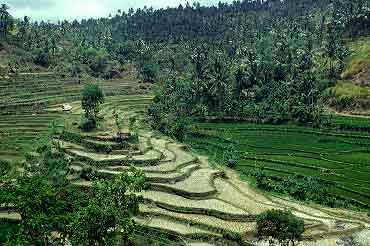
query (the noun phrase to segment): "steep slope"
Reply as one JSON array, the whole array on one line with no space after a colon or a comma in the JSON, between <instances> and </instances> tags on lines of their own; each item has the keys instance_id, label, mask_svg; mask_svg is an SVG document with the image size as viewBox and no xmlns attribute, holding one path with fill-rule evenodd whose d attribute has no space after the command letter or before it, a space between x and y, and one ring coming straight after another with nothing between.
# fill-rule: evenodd
<instances>
[{"instance_id":1,"label":"steep slope","mask_svg":"<svg viewBox=\"0 0 370 246\"><path fill-rule=\"evenodd\" d=\"M353 114L369 115L370 109L370 38L364 38L353 41L349 41L346 46L349 48L350 54L345 61L345 67L341 76L343 80L339 80L335 86L329 89L332 94L332 98L330 98L329 103L335 110L340 111L349 112Z\"/></svg>"},{"instance_id":2,"label":"steep slope","mask_svg":"<svg viewBox=\"0 0 370 246\"><path fill-rule=\"evenodd\" d=\"M152 158L153 162L149 162L144 165L136 164L135 166L144 171L150 184L146 190L141 193L145 201L140 206L141 215L137 217L137 222L145 228L162 231L174 235L188 243L206 243L226 245L256 244L254 237L256 215L268 209L291 209L296 215L305 220L305 232L303 245L325 245L343 241L349 235L353 235L355 239L364 244L368 243L366 237L370 221L364 213L351 212L306 205L275 197L266 197L243 182L239 178L233 171L214 168L209 164L207 158L193 154L184 146L168 138L149 131L141 130L140 144L148 146L140 153L132 153L131 161L137 156L147 156L147 160ZM113 153L106 155L108 161L102 166L95 162L83 162L85 167L89 165L104 177L108 178L127 170L128 160L121 160L122 156ZM93 150L80 145L79 149L84 151L74 153L76 162L80 162L84 152L92 152ZM90 181L77 176L73 182L79 186L90 186ZM67 150L77 148L73 145L68 145L65 140L60 145ZM127 114L127 107L116 105L121 114ZM161 153L159 162L150 152ZM110 115L110 110L104 110L106 115Z\"/></svg>"}]
</instances>

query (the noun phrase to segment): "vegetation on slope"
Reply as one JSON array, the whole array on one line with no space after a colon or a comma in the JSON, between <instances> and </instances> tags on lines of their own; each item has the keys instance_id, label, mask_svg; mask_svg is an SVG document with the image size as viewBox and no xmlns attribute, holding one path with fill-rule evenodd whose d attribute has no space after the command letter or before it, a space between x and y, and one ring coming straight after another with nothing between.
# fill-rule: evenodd
<instances>
[{"instance_id":1,"label":"vegetation on slope","mask_svg":"<svg viewBox=\"0 0 370 246\"><path fill-rule=\"evenodd\" d=\"M252 178L258 188L268 191L288 195L299 200L323 204L328 206L370 208L369 185L368 179L369 171L368 134L345 131L338 132L333 130L321 130L289 125L262 125L242 123L196 123L193 132L185 139L194 149L209 156L217 163L225 158L225 154L231 147L235 150L232 159L237 160L233 168L243 175Z\"/></svg>"},{"instance_id":2,"label":"vegetation on slope","mask_svg":"<svg viewBox=\"0 0 370 246\"><path fill-rule=\"evenodd\" d=\"M353 41L349 41L347 45L351 52L349 56L345 59L346 65L342 75L342 79L351 79L355 80L356 84L360 85L364 85L368 79L368 77L359 77L362 76L366 76L365 72L369 69L370 63L370 38L362 38Z\"/></svg>"},{"instance_id":3,"label":"vegetation on slope","mask_svg":"<svg viewBox=\"0 0 370 246\"><path fill-rule=\"evenodd\" d=\"M221 43L217 46L211 43L195 46L190 62L191 66L186 70L178 70L174 67L170 67L167 78L158 85L157 95L149 112L153 122L153 126L163 132L180 132L181 125L186 126L186 119L193 117L209 118L209 117L245 119L257 122L267 122L276 123L288 121L293 121L315 126L322 125L323 102L322 97L326 91L341 74L345 66L345 59L348 54L348 50L343 41L346 36L351 36L359 23L366 23L365 19L355 17L352 13L357 12L358 16L367 15L367 10L361 8L367 5L347 1L328 3L321 3L327 7L326 11L320 9L320 4L314 1L308 3L308 7L304 11L300 1L293 2L282 1L280 8L284 10L292 7L295 11L279 12L276 5L271 4L272 11L261 16L261 20L267 21L260 25L266 29L253 26L249 29L248 38L241 38L240 42ZM252 13L247 11L245 15L246 20L253 19ZM173 129L174 124L178 126Z\"/></svg>"},{"instance_id":4,"label":"vegetation on slope","mask_svg":"<svg viewBox=\"0 0 370 246\"><path fill-rule=\"evenodd\" d=\"M124 172L113 179L101 180L94 180L91 188L87 193L75 188L70 179L71 171L71 161L59 145L53 146L49 140L45 145L40 145L36 152L26 155L26 161L18 165L4 161L0 162L1 171L0 184L2 188L0 192L0 199L1 209L18 214L20 220L14 228L10 222L9 227L1 228L1 234L9 232L2 240L11 245L38 245L63 244L67 241L73 245L90 245L94 244L115 245L118 239L129 244L136 227L133 217L138 214L139 197L135 194L139 192L144 188L145 180L144 175L139 171L133 168L128 172Z\"/></svg>"},{"instance_id":5,"label":"vegetation on slope","mask_svg":"<svg viewBox=\"0 0 370 246\"><path fill-rule=\"evenodd\" d=\"M80 89L86 78L94 77L111 81L98 81L110 96L126 92L119 80L110 80L137 71L144 82L156 83L157 92L149 111L153 127L191 144L196 149L214 157L243 174L253 177L258 188L287 195L299 200L332 206L369 208L368 133L367 123L359 119L323 116L322 94L343 73L347 79L358 79L360 83L354 86L342 82L331 92L346 98L367 99L366 91L355 86L362 86L366 77L367 41L353 44L360 52L347 58L348 52L344 39L368 35L370 22L369 2L360 0L324 1L320 0L272 1L237 1L230 4L221 3L216 7L204 7L197 4L157 10L147 8L118 13L108 18L56 23L32 22L26 16L22 21L11 17L5 4L0 8L0 54L2 58L0 71L2 91L0 108L10 114L25 111L29 114L65 100L81 99ZM173 177L164 176L199 160L189 154L177 154L175 162L161 163L163 151L135 149L141 154L131 156L122 145L108 144L103 136L97 135L105 128L98 125L96 129L75 142L63 147L56 145L57 152L49 146L27 156L20 173L14 176L14 170L1 176L1 203L12 205L22 218L17 231L9 224L12 235L6 239L16 243L44 244L68 238L75 245L110 243L114 244L118 234L127 241L136 227L131 217L138 213L138 199L125 191L138 192L143 188L143 177L139 171L137 180L127 173L112 179L118 172L114 170L97 170L100 163L112 168L113 164L133 164L153 174L150 178L168 182L179 178L188 180L176 185L151 186L167 191L146 192L146 199L161 204L173 213L198 213L223 219L234 218L249 220L255 216L234 204L214 198L201 201L189 198L216 194L216 188L206 185L199 190L192 174L198 165L190 167L187 173ZM310 126L357 130L359 132L347 132L282 125L198 125L189 137L189 123L193 118L240 119L261 123L278 123L291 121ZM100 112L112 128L111 112L126 110L133 114L144 111L151 97L126 98L110 97ZM11 121L0 123L6 133L20 132L20 141L30 146L35 139L35 130L45 128L44 119L34 120L20 115L26 122ZM148 222L163 229L178 225L180 231L199 238L198 232L221 235L217 228L197 222L194 231L173 219L164 226L166 219L158 218ZM67 176L70 172L70 158L83 166L73 166L87 179L78 185L93 187L85 193L73 188ZM221 230L223 237L235 242L242 241L240 235ZM36 74L36 79L23 72L40 71L52 73ZM76 115L71 115L69 124L76 128ZM6 152L13 143L11 138L2 149ZM91 184L91 176L105 179ZM16 146L15 151L21 153L32 148L21 149ZM116 117L116 127L120 136L121 130ZM81 113L81 106L74 105L77 113ZM167 152L175 152L176 148L169 146ZM214 175L208 174L203 176L209 181ZM87 117L97 119L96 115L88 113ZM64 78L54 77L55 72L61 74ZM71 155L65 158L64 151ZM86 163L95 167L86 168ZM235 209L241 213L230 213Z\"/></svg>"},{"instance_id":6,"label":"vegetation on slope","mask_svg":"<svg viewBox=\"0 0 370 246\"><path fill-rule=\"evenodd\" d=\"M329 89L328 102L329 106L333 107L338 111L345 111L360 114L368 114L370 107L370 102L369 98L370 94L369 87L370 76L369 78L370 64L370 40L367 36L362 38L349 41L348 40L346 45L349 50L349 54L344 61L345 65L343 72L341 75L341 80L338 80L335 86Z\"/></svg>"}]
</instances>

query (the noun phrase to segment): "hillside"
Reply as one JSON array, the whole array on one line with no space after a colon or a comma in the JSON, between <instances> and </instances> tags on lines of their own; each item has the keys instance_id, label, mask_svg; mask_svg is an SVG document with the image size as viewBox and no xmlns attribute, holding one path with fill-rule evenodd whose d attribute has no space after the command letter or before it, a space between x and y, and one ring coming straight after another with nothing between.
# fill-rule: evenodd
<instances>
[{"instance_id":1,"label":"hillside","mask_svg":"<svg viewBox=\"0 0 370 246\"><path fill-rule=\"evenodd\" d=\"M349 49L350 54L345 60L345 67L340 79L337 83L335 87L329 89L334 97L328 103L337 110L359 115L368 115L370 111L370 83L369 85L370 77L369 78L370 70L370 38L361 38L353 41L348 41L347 46Z\"/></svg>"},{"instance_id":2,"label":"hillside","mask_svg":"<svg viewBox=\"0 0 370 246\"><path fill-rule=\"evenodd\" d=\"M0 120L0 133L1 139L0 152L1 154L0 159L13 160L20 160L27 152L35 149L34 140L42 141L43 139L48 140L48 136L57 128L63 127L65 120L68 119L68 113L62 113L62 104L80 99L83 86L92 81L84 80L79 81L75 78L71 78L52 73L26 73L4 79L0 79L0 107L1 111ZM94 80L104 89L106 96L121 95L127 95L128 98L135 98L135 94L147 94L146 85L140 85L134 74L127 74L124 78L113 80Z\"/></svg>"},{"instance_id":3,"label":"hillside","mask_svg":"<svg viewBox=\"0 0 370 246\"><path fill-rule=\"evenodd\" d=\"M361 147L356 147L355 141L361 142L366 136L348 132L354 136L341 138L337 133L325 133L325 142L313 140L311 147L304 147L311 136L304 133L307 129L293 128L289 129L274 127L250 125L233 125L229 131L226 124L202 124L197 127L208 138L198 137L190 141L195 153L176 141L148 129L145 122L145 112L153 97L137 90L137 83L127 80L101 82L106 91L124 90L123 85L128 84L131 90L125 90L127 95L107 95L106 101L101 107L100 117L105 119L97 132L84 133L76 129L74 122L78 121L82 111L80 103L69 90L60 90L55 96L40 100L36 111L19 99L17 107L10 103L7 112L17 113L3 115L0 123L4 132L8 132L16 139L12 144L2 140L2 159L21 160L21 153L33 150L34 140L44 132L47 136L44 141L51 140L72 159L71 172L68 178L76 186L88 187L92 184L85 174L94 172L97 177L107 179L126 170L131 163L144 172L149 185L143 193L144 201L140 206L140 213L135 220L141 225L136 237L139 241L151 234L149 241L151 245L171 239L171 245L195 245L202 242L206 245L238 245L242 242L247 243L254 243L255 219L258 214L270 208L289 208L299 217L304 218L305 226L304 241L300 245L312 245L314 239L317 246L345 240L345 235L352 234L354 242L367 243L368 230L364 229L370 221L366 213L352 212L312 205L306 205L272 195L264 195L241 180L235 171L217 166L212 166L206 157L197 154L201 149L203 154L210 156L213 161L222 159L222 145L234 132L239 136L247 136L248 142L244 143L233 137L240 144L236 147L239 151L248 152L235 170L245 176L248 168L262 166L271 175L284 177L295 172L316 176L327 174L326 178L332 182L341 182L339 194L360 204L370 204L366 195L368 187L366 165L363 171L357 170L365 175L361 184L353 182L355 163L367 159ZM114 127L112 120L113 110L128 119L134 116L137 120L134 129L139 129L139 152L131 152L129 160L127 150L115 145L109 137L113 135ZM56 75L22 75L14 80L18 81L13 88L16 93L19 83L26 83L33 89L33 81L53 81ZM67 113L60 112L60 108L54 105L59 100L72 106L72 112ZM97 152L94 146L112 146L114 150L110 155ZM284 146L275 147L274 136L282 136L290 141ZM1 217L12 221L18 217L13 213L7 214L6 210L1 212ZM51 122L56 119L52 131L45 131ZM70 138L71 133L84 140L75 142L76 137ZM259 140L252 137L256 134L265 137ZM49 82L45 88L52 88L53 82ZM353 154L345 154L350 146ZM332 142L333 150L329 149L327 144ZM57 80L59 86L63 85L63 80ZM216 128L218 137L212 135ZM335 142L342 142L340 149ZM221 137L217 131L227 135ZM314 130L308 134L317 134ZM351 169L350 175L345 173ZM213 138L219 139L213 142Z\"/></svg>"},{"instance_id":4,"label":"hillside","mask_svg":"<svg viewBox=\"0 0 370 246\"><path fill-rule=\"evenodd\" d=\"M175 245L208 246L280 245L327 246L368 246L370 242L370 1L356 0L330 0L262 1L245 0L203 6L198 3L163 8L141 7L138 0L131 3L138 9L120 10L106 17L55 21L35 21L26 16L19 18L10 15L22 11L22 3L0 4L0 245L55 245L88 246L94 245L157 246ZM36 7L39 18L45 20L45 11L72 12L65 7L51 2ZM111 0L95 2L100 10L107 9Z\"/></svg>"}]
</instances>

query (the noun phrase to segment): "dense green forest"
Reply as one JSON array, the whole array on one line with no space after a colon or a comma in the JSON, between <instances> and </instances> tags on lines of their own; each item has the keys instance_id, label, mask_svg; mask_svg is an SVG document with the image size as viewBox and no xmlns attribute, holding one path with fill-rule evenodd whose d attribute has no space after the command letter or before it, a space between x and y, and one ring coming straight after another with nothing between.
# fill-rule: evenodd
<instances>
[{"instance_id":1,"label":"dense green forest","mask_svg":"<svg viewBox=\"0 0 370 246\"><path fill-rule=\"evenodd\" d=\"M362 211L341 217L369 223L367 212L369 208L369 119L328 114L328 109L344 108L351 103L355 87L365 106L370 105L368 88L354 86L351 80L365 65L356 63L356 59L367 61L369 57L359 54L368 47L370 30L370 0L244 0L204 7L197 3L159 9L147 7L125 11L120 10L104 18L54 22L34 21L30 17L14 18L8 5L2 4L0 10L0 85L4 91L1 95L0 154L20 155L10 161L0 158L0 245L146 245L187 245L182 234L174 236L168 228L189 234L189 241L210 241L216 245L248 245L256 238L285 245L309 238L301 236L308 228L320 235L337 233L337 214L322 207L314 211L276 199L266 200L234 180L230 169L252 182L254 186L271 194L278 194L304 202ZM61 111L59 103L70 103L72 110L68 113ZM269 228L271 221L279 229L288 228L292 231L276 231ZM185 144L198 154L210 157L205 161L179 142ZM209 164L214 162L226 170L210 169ZM17 141L25 143L25 151L17 146ZM348 230L362 230L365 225L361 225ZM322 224L315 224L319 218L326 218ZM297 214L306 214L307 218L296 218ZM340 98L336 95L347 94L351 96ZM357 48L357 53L351 52L351 47ZM38 131L45 133L34 138ZM172 140L161 133L177 139Z\"/></svg>"},{"instance_id":2,"label":"dense green forest","mask_svg":"<svg viewBox=\"0 0 370 246\"><path fill-rule=\"evenodd\" d=\"M188 116L227 116L249 118L258 121L278 122L290 120L317 125L321 123L322 102L321 97L326 88L334 83L344 69L344 59L349 53L344 44L345 40L367 35L369 31L369 2L361 0L351 1L311 1L307 0L293 1L269 1L236 1L231 4L221 3L217 6L205 7L196 4L164 9L143 8L126 12L119 11L108 18L92 19L71 22L65 21L56 23L32 22L27 16L22 20L15 19L10 16L4 4L1 9L1 36L16 46L10 58L10 67L21 70L27 69L27 64L35 64L41 67L62 72L67 72L76 77L88 75L107 79L113 78L129 68L127 64L134 64L145 82L158 82L158 96L150 112L156 127L160 129L166 126L168 122Z\"/></svg>"}]
</instances>

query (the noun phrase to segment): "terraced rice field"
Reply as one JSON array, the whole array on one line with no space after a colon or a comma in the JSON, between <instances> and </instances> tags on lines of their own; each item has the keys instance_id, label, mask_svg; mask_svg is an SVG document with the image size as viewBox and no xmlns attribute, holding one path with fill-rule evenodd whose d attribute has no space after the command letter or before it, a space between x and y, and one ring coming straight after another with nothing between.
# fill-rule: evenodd
<instances>
[{"instance_id":1,"label":"terraced rice field","mask_svg":"<svg viewBox=\"0 0 370 246\"><path fill-rule=\"evenodd\" d=\"M81 111L80 101L82 88L87 81L83 81L79 84L77 80L72 78L67 78L51 73L43 73L41 74L21 74L16 77L12 77L7 79L0 79L0 159L11 160L22 160L25 153L33 150L42 139L46 141L51 139L50 135L52 128L63 128L65 121L72 119L80 120L78 116L68 113L61 112L61 104L75 101L73 110ZM136 107L133 111L142 112L150 102L151 96L146 101L142 95L136 96L137 93L141 94L147 91L139 89L139 83L133 74L121 79L96 81L103 89L107 97L107 102L104 108L104 112L109 112L109 108L127 109ZM128 95L123 98L115 98L111 99L111 95Z\"/></svg>"},{"instance_id":2,"label":"terraced rice field","mask_svg":"<svg viewBox=\"0 0 370 246\"><path fill-rule=\"evenodd\" d=\"M67 78L52 74L42 74L34 76L30 74L18 75L18 76L0 80L0 109L4 112L13 112L28 109L41 110L46 106L80 99L83 86L87 83L93 82L99 84L107 96L118 95L136 94L140 91L137 79L133 76L128 76L122 79L108 80L86 81L84 80L79 82L74 78Z\"/></svg>"},{"instance_id":3,"label":"terraced rice field","mask_svg":"<svg viewBox=\"0 0 370 246\"><path fill-rule=\"evenodd\" d=\"M326 119L329 125L333 127L338 129L349 130L354 130L361 131L370 132L370 126L369 119L368 117L364 117L360 115L358 116L349 116L335 115L331 115L326 117Z\"/></svg>"},{"instance_id":4,"label":"terraced rice field","mask_svg":"<svg viewBox=\"0 0 370 246\"><path fill-rule=\"evenodd\" d=\"M23 114L0 115L0 159L7 160L22 160L23 154L34 149L38 142L48 138L51 133L53 126L56 127L61 126L63 116L59 114L43 114L21 113Z\"/></svg>"},{"instance_id":5,"label":"terraced rice field","mask_svg":"<svg viewBox=\"0 0 370 246\"><path fill-rule=\"evenodd\" d=\"M342 235L353 234L355 238L362 238L370 221L365 214L356 212L346 212L318 207L311 207L278 198L268 198L253 189L248 185L240 180L234 172L212 168L205 157L192 154L185 146L165 137L159 138L150 132L143 130L140 134L140 145L146 145L140 153L132 152L133 156L140 156L147 160L158 158L151 153L154 152L161 153L159 162L149 162L145 165L136 165L137 168L143 170L149 184L147 189L140 193L143 198L143 202L140 206L140 214L135 220L144 228L162 232L178 239L181 245L200 245L204 243L210 245L225 245L258 244L254 239L255 223L256 216L265 210L274 208L284 209L289 208L298 216L305 220L306 230L304 235L305 239L303 245L321 245L322 242L331 244L341 240ZM127 170L127 164L124 160L120 161L121 156L114 153L100 156L101 161L106 161L106 165L102 166L95 162L84 161L85 153L94 151L85 146L74 143L67 144L65 139L61 145L67 152L71 149L80 149L73 155L75 175L70 178L75 185L89 187L92 183L78 175L84 167L90 166L107 179ZM241 237L232 239L224 235L235 233ZM95 132L95 136L102 136L108 133L106 128L104 132ZM101 144L112 144L107 136L106 141L100 140ZM338 221L343 221L344 227L336 227ZM92 133L82 137L88 139L93 137Z\"/></svg>"},{"instance_id":6,"label":"terraced rice field","mask_svg":"<svg viewBox=\"0 0 370 246\"><path fill-rule=\"evenodd\" d=\"M190 140L193 147L203 153L213 156L215 160L222 160L224 151L231 145L235 147L236 151L241 155L241 160L235 169L241 173L247 173L259 168L272 175L283 178L297 174L316 177L330 185L330 191L334 194L344 197L350 198L366 207L370 207L370 135L363 132L324 130L319 130L287 125L278 126L266 125L219 123L199 123L197 135Z\"/></svg>"},{"instance_id":7,"label":"terraced rice field","mask_svg":"<svg viewBox=\"0 0 370 246\"><path fill-rule=\"evenodd\" d=\"M186 146L166 137L151 132L143 127L144 114L153 97L140 91L132 94L136 87L133 83L130 91L126 91L119 96L110 93L101 107L100 115L103 119L103 125L96 131L88 134L77 131L76 126L82 112L78 91L66 80L60 85L66 90L60 90L60 94L49 94L45 91L36 91L37 96L30 99L20 90L8 102L4 98L7 94L2 94L3 103L12 102L0 105L6 112L14 110L21 113L0 116L0 137L9 136L17 140L6 145L2 140L1 157L13 158L29 149L55 119L65 125L64 130L73 130L85 141L77 143L69 141L58 135L54 135L54 143L59 141L71 158L73 173L69 178L77 186L89 187L92 183L81 174L84 169L91 167L102 178L110 178L127 170L129 164L133 164L145 173L149 186L140 195L144 198L140 208L140 214L136 219L141 227L136 236L148 242L152 239L158 242L163 239L156 238L155 233L161 232L178 241L160 241L165 245L243 245L258 244L254 237L256 215L270 208L291 209L294 214L305 220L305 232L303 245L334 245L342 242L342 236L351 235L358 241L366 245L370 243L368 239L370 220L365 213L345 211L306 205L275 197L266 197L241 180L235 172L212 167L205 156L196 155ZM363 133L341 132L319 132L315 130L296 127L261 126L241 124L198 124L202 135L192 140L193 147L210 156L214 155L219 161L225 147L231 143L245 156L237 170L247 170L259 165L264 166L270 172L282 177L300 172L310 175L319 175L331 182L355 187L359 195L358 201L367 202L366 196L361 196L366 192L367 176L369 171L367 150L370 137ZM117 112L126 119L134 117L138 119L135 128L139 136L139 148L122 149L111 139L115 131L112 116L113 111ZM92 143L102 145L115 146L115 150L108 154L98 153L88 145ZM20 217L12 211L1 211L1 219L16 220ZM45 83L53 75L45 75L30 79L30 84ZM74 109L69 113L61 113L58 103L70 103ZM101 86L107 91L121 86L113 81L107 81ZM10 91L17 90L18 81L14 86ZM28 107L36 102L37 108ZM339 178L331 172L343 175ZM360 179L354 171L361 173ZM4 88L10 84L3 84Z\"/></svg>"}]
</instances>

